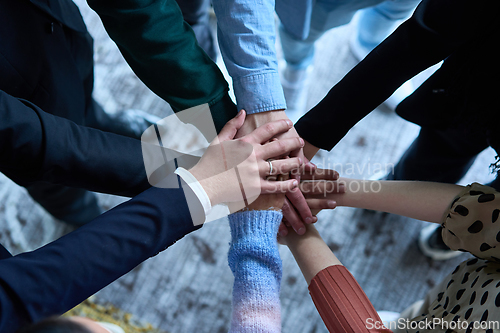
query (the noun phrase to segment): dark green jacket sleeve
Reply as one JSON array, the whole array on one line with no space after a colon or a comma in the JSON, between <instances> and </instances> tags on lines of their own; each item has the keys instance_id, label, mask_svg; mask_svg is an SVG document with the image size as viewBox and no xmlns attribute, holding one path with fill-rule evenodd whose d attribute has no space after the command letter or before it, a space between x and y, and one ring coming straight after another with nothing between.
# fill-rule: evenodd
<instances>
[{"instance_id":1,"label":"dark green jacket sleeve","mask_svg":"<svg viewBox=\"0 0 500 333\"><path fill-rule=\"evenodd\" d=\"M224 124L236 114L236 108L228 96L228 85L218 67L198 45L193 31L183 19L182 14L175 0L87 0L88 4L100 16L109 35L118 46L124 57L138 77L154 92L169 103L175 112L206 103L210 105L215 124L218 132Z\"/></svg>"}]
</instances>

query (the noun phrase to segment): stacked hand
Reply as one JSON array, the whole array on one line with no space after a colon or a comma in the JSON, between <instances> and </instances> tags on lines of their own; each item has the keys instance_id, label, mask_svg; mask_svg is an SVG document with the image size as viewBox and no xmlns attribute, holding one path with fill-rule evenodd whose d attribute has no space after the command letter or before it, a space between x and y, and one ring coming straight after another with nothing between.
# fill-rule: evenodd
<instances>
[{"instance_id":1,"label":"stacked hand","mask_svg":"<svg viewBox=\"0 0 500 333\"><path fill-rule=\"evenodd\" d=\"M283 206L284 223L293 228L301 236L305 231L305 224L311 224L318 220L311 211L305 198L301 191L297 188L292 188L286 194ZM315 165L311 163L304 155L304 145L296 149L291 151L288 155L291 158L299 158L303 163L300 169L296 168L290 173L290 177L300 182L301 178L305 180L328 180L333 181L339 178L338 173L332 170L326 170L318 173ZM267 123L278 120L283 120L290 121L284 111L273 111L249 115L235 137L243 137L260 126ZM288 131L279 133L275 137L282 140L293 138L299 138L298 134L293 126ZM314 203L324 208L333 208L331 200L320 199ZM283 223L280 227L280 233L287 234L287 229ZM280 171L285 172L285 170Z\"/></svg>"},{"instance_id":2,"label":"stacked hand","mask_svg":"<svg viewBox=\"0 0 500 333\"><path fill-rule=\"evenodd\" d=\"M335 201L331 199L331 194L336 193L340 194L345 192L345 188L344 184L338 183L339 174L335 170L321 169L317 168L312 171L307 171L299 169L301 182L299 186L287 192L287 197L290 201L286 200L283 207L284 222L280 225L279 232L281 236L286 236L289 231L287 227L291 227L297 234L302 235L306 232L306 224L316 223L317 219L316 214L323 209L334 209L337 205ZM314 221L305 224L297 210L302 211L306 210L310 211ZM290 203L295 201L295 206Z\"/></svg>"},{"instance_id":3,"label":"stacked hand","mask_svg":"<svg viewBox=\"0 0 500 333\"><path fill-rule=\"evenodd\" d=\"M303 147L304 141L298 137L293 137L270 141L274 137L290 130L293 126L290 120L278 120L264 124L246 135L234 139L237 132L243 125L245 120L245 112L241 111L237 116L227 123L218 136L211 144L200 160L190 171L200 183L208 195L213 206L220 203L230 203L243 200L247 206L262 193L284 193L298 186L298 181L294 179L276 181L265 179L270 175L271 166L267 159L286 155ZM303 160L299 157L276 160L272 162L274 175L279 170L286 173L298 168L303 164Z\"/></svg>"}]
</instances>

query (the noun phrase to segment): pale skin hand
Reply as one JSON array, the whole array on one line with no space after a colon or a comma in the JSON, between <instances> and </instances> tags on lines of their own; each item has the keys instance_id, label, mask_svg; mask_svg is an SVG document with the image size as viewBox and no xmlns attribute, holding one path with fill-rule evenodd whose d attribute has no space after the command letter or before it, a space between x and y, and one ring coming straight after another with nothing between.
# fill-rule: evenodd
<instances>
[{"instance_id":1,"label":"pale skin hand","mask_svg":"<svg viewBox=\"0 0 500 333\"><path fill-rule=\"evenodd\" d=\"M272 181L265 179L270 173L270 167L267 159L277 156L285 155L292 151L302 148L304 141L297 137L283 139L269 142L271 138L292 128L292 123L288 120L280 120L267 123L246 135L234 140L234 138L238 130L242 127L245 120L245 113L243 109L235 118L228 122L197 164L190 171L205 190L213 206L223 202L230 202L236 195L241 193L241 189L237 179L227 179L235 173L226 173L236 165L244 183L252 187L251 190L255 190L258 196L261 192L270 193L284 193L299 185L297 181L293 179L282 181ZM301 166L303 162L299 157L273 161L273 167L288 172ZM252 158L237 160L242 150L249 150Z\"/></svg>"},{"instance_id":2,"label":"pale skin hand","mask_svg":"<svg viewBox=\"0 0 500 333\"><path fill-rule=\"evenodd\" d=\"M289 223L297 233L301 234L305 232L304 223L313 223L317 221L317 219L311 212L307 205L303 196L300 192L287 193L287 197L285 200L285 207L296 207L293 209L284 209L283 213L285 219L290 221ZM275 110L273 111L265 112L249 115L244 124L238 132L236 137L244 136L256 128L271 121L288 118L284 110ZM304 162L304 170L314 170L316 167L305 157L303 149L301 148L294 151L290 152L289 156L299 158ZM280 140L287 138L299 137L294 127L290 131L276 136ZM301 181L298 173L292 173L291 178Z\"/></svg>"}]
</instances>

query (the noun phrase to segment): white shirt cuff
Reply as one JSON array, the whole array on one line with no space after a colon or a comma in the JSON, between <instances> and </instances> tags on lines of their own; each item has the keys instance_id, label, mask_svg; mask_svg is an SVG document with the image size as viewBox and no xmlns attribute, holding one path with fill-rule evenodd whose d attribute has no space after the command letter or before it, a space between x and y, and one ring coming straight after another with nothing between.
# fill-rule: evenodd
<instances>
[{"instance_id":1,"label":"white shirt cuff","mask_svg":"<svg viewBox=\"0 0 500 333\"><path fill-rule=\"evenodd\" d=\"M187 170L181 167L176 169L175 174L182 178L183 181L189 186L196 196L200 202L203 208L205 217L209 213L212 207L210 200L207 194L197 179Z\"/></svg>"}]
</instances>

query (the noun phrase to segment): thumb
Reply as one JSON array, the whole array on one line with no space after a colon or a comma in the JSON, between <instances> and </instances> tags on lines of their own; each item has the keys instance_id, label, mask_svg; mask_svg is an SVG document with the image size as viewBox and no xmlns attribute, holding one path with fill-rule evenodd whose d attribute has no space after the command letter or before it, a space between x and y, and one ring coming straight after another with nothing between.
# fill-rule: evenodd
<instances>
[{"instance_id":1,"label":"thumb","mask_svg":"<svg viewBox=\"0 0 500 333\"><path fill-rule=\"evenodd\" d=\"M235 136L237 132L242 126L244 122L246 117L246 113L245 110L241 110L234 118L227 122L225 126L222 129L217 137L219 142L222 142L234 139Z\"/></svg>"}]
</instances>

